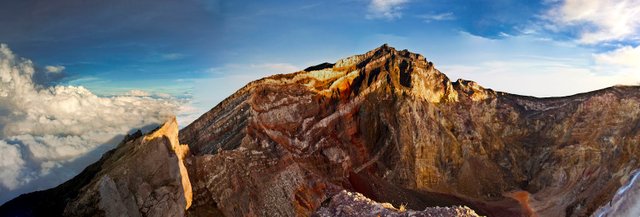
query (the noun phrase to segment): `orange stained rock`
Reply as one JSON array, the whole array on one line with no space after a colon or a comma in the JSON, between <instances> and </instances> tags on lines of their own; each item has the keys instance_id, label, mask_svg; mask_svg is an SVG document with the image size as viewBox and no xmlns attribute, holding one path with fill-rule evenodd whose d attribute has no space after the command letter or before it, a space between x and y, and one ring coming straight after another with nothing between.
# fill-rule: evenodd
<instances>
[{"instance_id":1,"label":"orange stained rock","mask_svg":"<svg viewBox=\"0 0 640 217\"><path fill-rule=\"evenodd\" d=\"M167 137L170 142L171 146L171 150L175 153L178 159L182 185L184 193L186 203L185 210L191 206L192 200L192 188L187 170L184 163L184 160L187 156L189 152L189 147L185 144L180 144L178 140L178 125L175 117L172 117L170 120L163 124L161 128L149 135L145 136L144 140L147 142L157 138Z\"/></svg>"},{"instance_id":2,"label":"orange stained rock","mask_svg":"<svg viewBox=\"0 0 640 217\"><path fill-rule=\"evenodd\" d=\"M507 196L516 200L519 202L522 208L525 215L533 217L537 217L537 216L530 206L530 193L526 191L518 191L508 194Z\"/></svg>"}]
</instances>

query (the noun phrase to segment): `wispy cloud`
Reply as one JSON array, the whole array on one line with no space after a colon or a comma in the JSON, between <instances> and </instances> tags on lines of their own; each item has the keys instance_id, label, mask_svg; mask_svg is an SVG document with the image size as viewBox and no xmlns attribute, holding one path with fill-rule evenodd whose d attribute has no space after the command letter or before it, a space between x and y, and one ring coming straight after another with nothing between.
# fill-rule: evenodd
<instances>
[{"instance_id":1,"label":"wispy cloud","mask_svg":"<svg viewBox=\"0 0 640 217\"><path fill-rule=\"evenodd\" d=\"M368 13L366 17L368 19L384 19L391 20L403 17L402 16L402 10L405 4L409 2L409 0L370 0L368 7Z\"/></svg>"},{"instance_id":2,"label":"wispy cloud","mask_svg":"<svg viewBox=\"0 0 640 217\"><path fill-rule=\"evenodd\" d=\"M613 51L601 54L592 54L594 49L572 43L567 43L550 40L540 40L534 36L520 35L515 35L498 39L491 39L467 33L461 32L459 36L462 41L463 47L468 49L468 52L458 53L448 61L435 65L452 79L462 78L476 81L486 87L517 94L540 96L555 96L568 95L585 92L620 84L625 85L634 85L640 83L640 75L637 61L640 57L640 50L632 47L620 48L624 51ZM456 48L455 44L452 48Z\"/></svg>"},{"instance_id":3,"label":"wispy cloud","mask_svg":"<svg viewBox=\"0 0 640 217\"><path fill-rule=\"evenodd\" d=\"M446 13L428 14L419 15L418 18L423 20L425 22L429 23L434 21L438 21L455 20L455 17L453 13L451 12L444 12Z\"/></svg>"},{"instance_id":4,"label":"wispy cloud","mask_svg":"<svg viewBox=\"0 0 640 217\"><path fill-rule=\"evenodd\" d=\"M600 71L613 72L619 74L623 74L632 79L638 79L640 68L640 46L636 45L640 42L640 0L612 0L608 1L586 0L561 0L551 2L552 7L542 16L548 23L544 24L547 29L553 32L559 32L574 31L578 34L575 37L575 42L583 45L600 47L606 50L592 54L592 60L598 65L593 68Z\"/></svg>"},{"instance_id":5,"label":"wispy cloud","mask_svg":"<svg viewBox=\"0 0 640 217\"><path fill-rule=\"evenodd\" d=\"M513 93L538 96L551 96L570 95L583 92L591 91L619 84L634 85L640 80L638 76L628 72L613 72L609 74L595 73L593 72L602 66L597 65L593 66L584 66L567 63L562 61L538 59L534 60L527 58L522 58L518 59L498 60L478 62L466 65L450 65L442 67L442 70L446 72L450 75L455 75L476 81L483 85L483 86Z\"/></svg>"},{"instance_id":6,"label":"wispy cloud","mask_svg":"<svg viewBox=\"0 0 640 217\"><path fill-rule=\"evenodd\" d=\"M267 63L269 64L252 65L253 68L260 68L267 69L271 71L278 71L281 73L289 73L294 72L298 70L300 70L300 68L292 64L284 63Z\"/></svg>"},{"instance_id":7,"label":"wispy cloud","mask_svg":"<svg viewBox=\"0 0 640 217\"><path fill-rule=\"evenodd\" d=\"M228 64L221 67L213 67L206 70L207 72L212 73L218 75L226 76L231 75L250 75L254 74L261 75L265 75L282 74L295 72L302 69L295 65L288 63L256 63L254 64Z\"/></svg>"},{"instance_id":8,"label":"wispy cloud","mask_svg":"<svg viewBox=\"0 0 640 217\"><path fill-rule=\"evenodd\" d=\"M561 29L565 27L576 27L579 32L579 42L586 44L594 44L602 42L629 40L639 40L640 28L640 1L636 0L611 0L607 1L591 0L564 0L555 3L545 16L553 22L551 28Z\"/></svg>"},{"instance_id":9,"label":"wispy cloud","mask_svg":"<svg viewBox=\"0 0 640 217\"><path fill-rule=\"evenodd\" d=\"M62 72L65 68L64 66L45 66L45 70L50 73L58 73Z\"/></svg>"},{"instance_id":10,"label":"wispy cloud","mask_svg":"<svg viewBox=\"0 0 640 217\"><path fill-rule=\"evenodd\" d=\"M181 59L185 57L186 57L186 55L179 53L167 53L169 54L164 54L162 55L162 59L167 60L176 60Z\"/></svg>"},{"instance_id":11,"label":"wispy cloud","mask_svg":"<svg viewBox=\"0 0 640 217\"><path fill-rule=\"evenodd\" d=\"M608 64L624 66L637 68L640 74L640 47L623 46L624 47L611 51L604 53L594 55L596 62L604 64Z\"/></svg>"},{"instance_id":12,"label":"wispy cloud","mask_svg":"<svg viewBox=\"0 0 640 217\"><path fill-rule=\"evenodd\" d=\"M625 46L618 49L611 51L594 55L594 60L599 64L604 65L608 65L612 66L617 67L631 71L640 75L640 46L633 47L631 46Z\"/></svg>"},{"instance_id":13,"label":"wispy cloud","mask_svg":"<svg viewBox=\"0 0 640 217\"><path fill-rule=\"evenodd\" d=\"M315 8L323 4L325 2L316 2L314 3L302 5L299 9L302 10L306 10L310 9Z\"/></svg>"}]
</instances>

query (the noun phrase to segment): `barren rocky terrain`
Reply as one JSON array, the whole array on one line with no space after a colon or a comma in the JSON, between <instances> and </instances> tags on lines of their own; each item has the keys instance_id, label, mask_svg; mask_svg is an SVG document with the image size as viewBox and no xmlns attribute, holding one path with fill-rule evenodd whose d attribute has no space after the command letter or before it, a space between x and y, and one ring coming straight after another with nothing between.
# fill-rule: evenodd
<instances>
[{"instance_id":1,"label":"barren rocky terrain","mask_svg":"<svg viewBox=\"0 0 640 217\"><path fill-rule=\"evenodd\" d=\"M599 209L613 217L622 210L605 206L633 200L634 193L618 194L634 176L633 171L639 167L640 117L640 86L618 86L566 97L538 98L493 91L468 80L452 81L422 55L384 45L367 53L311 67L297 73L277 75L251 82L179 132L175 123L170 122L152 134L129 139L71 181L51 190L24 195L3 205L0 214L13 216L25 213L38 216L45 210L52 215L149 216L329 216L338 210L350 210L356 212L364 206L377 206L380 213L425 212L466 215L509 216L589 216ZM347 201L352 196L368 202L347 209L335 201ZM32 203L45 197L57 199L48 202ZM397 210L401 206L408 211Z\"/></svg>"}]
</instances>

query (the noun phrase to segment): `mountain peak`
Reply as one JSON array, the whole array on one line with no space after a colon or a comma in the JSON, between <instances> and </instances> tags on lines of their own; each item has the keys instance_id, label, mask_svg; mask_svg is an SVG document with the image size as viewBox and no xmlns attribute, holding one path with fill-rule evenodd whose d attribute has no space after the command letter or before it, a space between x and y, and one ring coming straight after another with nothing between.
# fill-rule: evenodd
<instances>
[{"instance_id":1,"label":"mountain peak","mask_svg":"<svg viewBox=\"0 0 640 217\"><path fill-rule=\"evenodd\" d=\"M423 56L405 49L400 51L384 43L382 46L362 54L341 59L335 63L324 63L307 68L301 73L296 75L297 79L291 79L304 83L314 91L323 92L325 96L344 98L357 96L364 92L369 92L377 88L382 88L395 93L402 93L421 98L431 102L458 101L458 95L448 78L434 67L433 63L429 61ZM482 93L475 96L472 100L481 100L486 98L492 93ZM481 92L485 90L478 86L474 93Z\"/></svg>"},{"instance_id":2,"label":"mountain peak","mask_svg":"<svg viewBox=\"0 0 640 217\"><path fill-rule=\"evenodd\" d=\"M372 51L376 51L389 53L396 52L398 51L393 47L390 46L386 43L377 48Z\"/></svg>"},{"instance_id":3,"label":"mountain peak","mask_svg":"<svg viewBox=\"0 0 640 217\"><path fill-rule=\"evenodd\" d=\"M422 55L415 53L410 52L406 49L398 51L396 48L392 47L385 43L379 47L360 55L356 55L342 59L338 60L336 64L338 67L342 67L350 65L354 63L358 65L362 66L370 62L383 61L389 59L393 60L398 59L402 59L427 65L432 64L425 59Z\"/></svg>"}]
</instances>

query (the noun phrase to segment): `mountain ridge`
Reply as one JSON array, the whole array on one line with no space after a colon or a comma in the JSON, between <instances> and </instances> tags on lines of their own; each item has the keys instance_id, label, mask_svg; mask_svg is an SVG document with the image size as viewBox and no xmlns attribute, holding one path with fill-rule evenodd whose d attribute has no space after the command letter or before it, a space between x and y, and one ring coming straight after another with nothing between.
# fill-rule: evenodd
<instances>
[{"instance_id":1,"label":"mountain ridge","mask_svg":"<svg viewBox=\"0 0 640 217\"><path fill-rule=\"evenodd\" d=\"M493 91L474 82L461 79L452 81L423 56L404 50L399 51L386 44L364 54L348 57L332 63L323 63L295 73L273 75L249 83L177 133L177 127L160 132L169 132L171 140L162 142L176 163L170 163L175 183L185 183L185 176L190 185L170 185L177 189L170 194L187 213L180 214L179 209L169 208L178 215L201 216L293 216L328 215L339 209L331 199L345 200L343 190L357 192L373 200L427 212L426 207L467 205L480 214L492 216L587 216L605 204L640 165L640 149L635 148L640 141L640 87L619 86L564 97L538 98ZM71 187L85 189L82 194L101 194L82 181ZM115 190L124 197L150 191L119 189ZM124 154L120 159L125 162L148 162L138 160L139 156ZM73 200L95 205L105 199L81 200L77 194ZM14 206L19 202L10 202L0 207L0 214ZM122 143L135 146L140 135ZM96 174L89 169L85 178L94 179ZM192 199L179 200L181 194ZM127 185L141 183L124 181ZM102 210L116 209L102 206ZM140 213L149 213L140 207Z\"/></svg>"}]
</instances>

